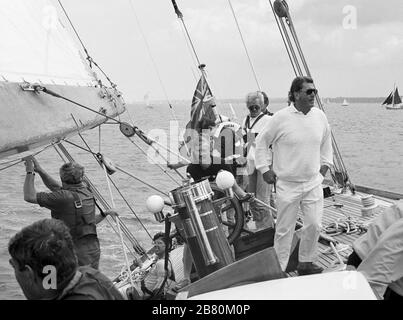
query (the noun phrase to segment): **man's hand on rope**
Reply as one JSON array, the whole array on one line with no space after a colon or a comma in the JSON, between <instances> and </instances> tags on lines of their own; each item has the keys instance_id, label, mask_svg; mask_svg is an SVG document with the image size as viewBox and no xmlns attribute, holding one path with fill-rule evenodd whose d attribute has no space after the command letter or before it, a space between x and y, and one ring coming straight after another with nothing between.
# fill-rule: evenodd
<instances>
[{"instance_id":1,"label":"man's hand on rope","mask_svg":"<svg viewBox=\"0 0 403 320\"><path fill-rule=\"evenodd\" d=\"M33 161L33 157L31 156L29 156L22 159L25 161L26 172L34 172L35 168L34 162Z\"/></svg>"},{"instance_id":2,"label":"man's hand on rope","mask_svg":"<svg viewBox=\"0 0 403 320\"><path fill-rule=\"evenodd\" d=\"M24 158L22 159L25 161L26 169L27 172L32 171L30 172L34 171L38 173L42 172L43 170L39 163L34 156L31 155Z\"/></svg>"}]
</instances>

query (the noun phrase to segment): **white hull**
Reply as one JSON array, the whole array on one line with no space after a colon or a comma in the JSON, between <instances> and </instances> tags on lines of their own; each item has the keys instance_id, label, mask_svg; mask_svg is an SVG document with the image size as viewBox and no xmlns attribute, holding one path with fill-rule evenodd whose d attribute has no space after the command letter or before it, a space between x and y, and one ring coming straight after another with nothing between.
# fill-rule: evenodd
<instances>
[{"instance_id":1,"label":"white hull","mask_svg":"<svg viewBox=\"0 0 403 320\"><path fill-rule=\"evenodd\" d=\"M385 108L389 110L398 110L403 109L403 103L395 105L386 105Z\"/></svg>"}]
</instances>

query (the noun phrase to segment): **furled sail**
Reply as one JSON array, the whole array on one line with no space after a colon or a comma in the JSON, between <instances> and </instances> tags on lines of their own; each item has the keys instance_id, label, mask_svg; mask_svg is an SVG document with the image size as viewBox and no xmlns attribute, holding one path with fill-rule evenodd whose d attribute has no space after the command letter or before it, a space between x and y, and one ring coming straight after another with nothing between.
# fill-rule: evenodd
<instances>
[{"instance_id":1,"label":"furled sail","mask_svg":"<svg viewBox=\"0 0 403 320\"><path fill-rule=\"evenodd\" d=\"M107 88L101 85L71 36L64 17L57 3L47 0L0 0L0 110L2 115L0 119L0 158L47 144L75 133L79 130L87 129L105 122L106 118L60 98L33 90L37 84L64 97L78 102L97 112L113 117L124 111L124 104L117 90Z\"/></svg>"}]
</instances>

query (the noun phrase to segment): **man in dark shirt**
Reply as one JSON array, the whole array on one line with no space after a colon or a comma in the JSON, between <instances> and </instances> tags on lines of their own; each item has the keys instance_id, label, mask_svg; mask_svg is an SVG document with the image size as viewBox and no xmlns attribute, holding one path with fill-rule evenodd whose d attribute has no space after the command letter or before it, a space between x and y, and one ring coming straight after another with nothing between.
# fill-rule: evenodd
<instances>
[{"instance_id":1,"label":"man in dark shirt","mask_svg":"<svg viewBox=\"0 0 403 320\"><path fill-rule=\"evenodd\" d=\"M11 257L10 263L14 269L16 279L28 300L123 300L122 296L109 279L99 271L88 266L82 267L78 266L77 260L71 235L68 228L62 221L55 219L43 219L24 228L11 239L8 246L8 250Z\"/></svg>"},{"instance_id":2,"label":"man in dark shirt","mask_svg":"<svg viewBox=\"0 0 403 320\"><path fill-rule=\"evenodd\" d=\"M84 172L84 168L76 163L66 163L60 169L61 184L55 180L42 168L34 157L27 157L25 161L27 174L24 185L24 200L28 202L38 204L51 210L51 217L55 219L60 219L69 227L75 246L79 266L90 265L97 270L99 266L100 254L100 245L97 235L96 224L103 220L108 214L117 215L112 211L105 211L98 215L95 214L95 200L93 194L83 182ZM34 185L35 171L40 175L44 183L51 191L50 193L41 192L37 193Z\"/></svg>"},{"instance_id":3,"label":"man in dark shirt","mask_svg":"<svg viewBox=\"0 0 403 320\"><path fill-rule=\"evenodd\" d=\"M211 182L215 181L216 175L222 170L230 171L235 177L234 170L234 166L231 164L226 164L222 158L215 158L211 155L212 151L209 138L205 135L201 134L199 137L198 143L195 143L191 151L194 162L187 166L187 172L193 180L197 181L207 179ZM180 282L178 284L175 289L179 290L190 284L190 278L193 261L189 247L185 244L183 253L184 279ZM253 201L254 199L253 195L247 193L235 182L232 188L234 192L240 201ZM168 164L168 167L172 169L177 169L188 164L180 162L176 164Z\"/></svg>"}]
</instances>

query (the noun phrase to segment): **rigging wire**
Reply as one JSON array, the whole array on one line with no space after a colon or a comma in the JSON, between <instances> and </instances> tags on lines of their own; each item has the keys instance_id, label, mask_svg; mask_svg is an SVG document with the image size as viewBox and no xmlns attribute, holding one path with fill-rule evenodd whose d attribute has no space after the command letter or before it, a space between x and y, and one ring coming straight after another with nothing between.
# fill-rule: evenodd
<instances>
[{"instance_id":1,"label":"rigging wire","mask_svg":"<svg viewBox=\"0 0 403 320\"><path fill-rule=\"evenodd\" d=\"M130 139L128 140L139 149L148 159L156 164L170 179L176 183L176 184L181 185L175 178L171 176L167 170L162 167L159 163L153 161L153 160L143 148L137 144L134 140Z\"/></svg>"},{"instance_id":2,"label":"rigging wire","mask_svg":"<svg viewBox=\"0 0 403 320\"><path fill-rule=\"evenodd\" d=\"M81 38L73 24L70 18L61 1L62 0L58 0L58 2L65 15L68 20L71 27L78 39L84 51L87 56L87 61L88 59L91 68L92 70L92 64L94 64L101 72L109 82L112 87L112 88L116 88L117 86L107 75L103 70L93 59L89 54L88 51Z\"/></svg>"},{"instance_id":3,"label":"rigging wire","mask_svg":"<svg viewBox=\"0 0 403 320\"><path fill-rule=\"evenodd\" d=\"M91 181L90 181L86 175L84 175L84 180L88 185L93 193L95 198L99 201L101 202L105 209L106 208L111 208L108 204ZM138 241L132 236L130 232L124 224L122 226L124 227L126 234L125 233L126 236L132 244L134 249L136 249L136 244L138 244ZM57 145L59 148L70 162L74 162L74 160L67 150L62 144L60 141ZM108 218L106 220L115 233L118 234L118 232L111 223ZM58 151L56 147L55 148L56 150L60 157L61 157L62 161L67 162L64 158L62 154ZM128 250L134 255L132 256L136 256L136 255L126 243L125 243Z\"/></svg>"},{"instance_id":4,"label":"rigging wire","mask_svg":"<svg viewBox=\"0 0 403 320\"><path fill-rule=\"evenodd\" d=\"M168 196L168 194L160 189L148 183L140 178L116 165L115 164L115 168L119 171L136 180L147 186L152 189L166 196ZM115 187L116 191L120 194L123 200L134 215L143 228L151 239L152 239L152 237L145 226L141 221L141 220L131 206L120 190L117 186L113 179L110 176L110 180ZM64 140L65 142L70 144L97 157L98 155L93 152L92 151L82 147L70 141L66 140Z\"/></svg>"},{"instance_id":5,"label":"rigging wire","mask_svg":"<svg viewBox=\"0 0 403 320\"><path fill-rule=\"evenodd\" d=\"M20 158L12 160L1 162L0 165L1 166L5 164L7 164L8 165L0 169L0 171L2 171L17 165L23 162L25 157L21 158ZM41 153L55 144L53 143L51 143L40 150L32 154L32 156L35 156Z\"/></svg>"},{"instance_id":6,"label":"rigging wire","mask_svg":"<svg viewBox=\"0 0 403 320\"><path fill-rule=\"evenodd\" d=\"M286 44L285 36L281 27L274 9L272 4L270 0L269 2L271 6L273 14L277 25L281 36L290 61L295 75L297 74L296 68L294 64L294 62L291 56L291 54L287 45Z\"/></svg>"},{"instance_id":7,"label":"rigging wire","mask_svg":"<svg viewBox=\"0 0 403 320\"><path fill-rule=\"evenodd\" d=\"M176 1L177 0L171 0L172 3L176 14L178 18L182 23L184 29L188 40L198 65L199 67L201 64L199 58L195 49L195 47L191 38L188 30L184 21L183 16L183 15L179 9L177 4Z\"/></svg>"},{"instance_id":8,"label":"rigging wire","mask_svg":"<svg viewBox=\"0 0 403 320\"><path fill-rule=\"evenodd\" d=\"M106 118L113 121L119 125L129 125L119 120L117 120L112 117L100 112L94 110L77 102L60 95L38 84L35 84L31 87L37 92L41 91L52 96L65 100L69 102ZM143 131L141 131L137 126L132 128L136 135L147 144L151 146L156 152L160 151L153 145L155 144L163 149L168 152L176 156L186 162L191 162L185 158L181 155L167 147L163 145L157 141L146 136ZM183 175L176 170L174 171L183 179Z\"/></svg>"},{"instance_id":9,"label":"rigging wire","mask_svg":"<svg viewBox=\"0 0 403 320\"><path fill-rule=\"evenodd\" d=\"M115 168L119 171L136 180L147 186L152 189L168 197L167 193L148 183L140 178L116 165L115 164ZM148 232L148 231L144 225L141 221L141 220L123 195L118 187L111 177L110 176L110 180L119 194L120 194L123 200L134 215L138 221L142 226L151 239L152 239L152 237ZM96 160L98 160L98 154L95 154L95 153L72 142L67 140L64 140L65 142L70 144L77 148L78 148L89 153L90 153L96 157Z\"/></svg>"},{"instance_id":10,"label":"rigging wire","mask_svg":"<svg viewBox=\"0 0 403 320\"><path fill-rule=\"evenodd\" d=\"M135 216L140 224L143 228L151 240L152 240L152 236L151 235L148 231L146 227L142 222L140 218L139 218L135 212L132 207L124 196L111 177L109 177L110 180L119 194L122 198L128 207ZM152 187L151 185L150 187Z\"/></svg>"},{"instance_id":11,"label":"rigging wire","mask_svg":"<svg viewBox=\"0 0 403 320\"><path fill-rule=\"evenodd\" d=\"M137 245L139 245L138 241L135 238L131 233L123 222L119 219L120 221L124 227L125 231L125 234L128 238L134 247L135 243ZM97 162L99 163L99 159L97 154L96 156L92 151L90 147L82 135L81 135L79 131L78 134L81 139L84 143L89 151L94 157ZM70 114L73 119L77 127L78 127L78 124L74 116L75 115ZM109 207L105 200L105 208ZM99 192L99 198L102 198L102 196ZM119 225L118 231L120 232L120 227ZM64 149L67 154L67 150L63 147ZM73 158L70 155L71 159ZM135 214L136 218L139 218L136 216ZM60 144L59 147L60 149Z\"/></svg>"},{"instance_id":12,"label":"rigging wire","mask_svg":"<svg viewBox=\"0 0 403 320\"><path fill-rule=\"evenodd\" d=\"M196 68L198 73L200 78L200 69L198 68L199 64L192 51L192 49L190 45L188 40L186 31L182 23L178 20L185 44L186 47L188 51L188 53L192 62ZM194 78L196 83L197 83L198 79L194 71L193 66L190 66L190 69Z\"/></svg>"},{"instance_id":13,"label":"rigging wire","mask_svg":"<svg viewBox=\"0 0 403 320\"><path fill-rule=\"evenodd\" d=\"M231 0L228 0L235 22L237 26L240 37L242 42L252 71L259 91L262 91L258 78L256 73L251 59L245 42L241 31L240 26L233 7L232 4Z\"/></svg>"},{"instance_id":14,"label":"rigging wire","mask_svg":"<svg viewBox=\"0 0 403 320\"><path fill-rule=\"evenodd\" d=\"M288 54L296 76L300 75L302 77L303 73L293 47L292 43L285 27L284 22L281 18L285 18L284 19L289 28L300 58L307 74L307 75L311 77L311 74L298 39L295 29L293 25L292 21L286 1L276 1L282 5L285 12L285 16L277 16L275 8L270 0L269 2L274 15L285 45L288 53L290 49L291 54L292 55ZM332 178L336 183L340 184L337 178L337 171L342 175L343 181L340 183L345 187L347 183L351 190L354 192L354 188L349 177L343 160L335 138L332 130L331 133L331 138L334 151L335 172L334 175L331 169ZM324 110L322 103L318 95L316 95L316 100L319 107L323 112ZM284 34L284 38L281 29L282 27ZM295 64L296 70L294 67Z\"/></svg>"},{"instance_id":15,"label":"rigging wire","mask_svg":"<svg viewBox=\"0 0 403 320\"><path fill-rule=\"evenodd\" d=\"M123 251L127 269L129 275L131 275L130 265L125 248L122 231L120 227L120 223L118 218L119 217L115 216L115 222L117 226L118 230L119 237L121 242L122 249ZM106 167L102 162L102 167L105 174L105 177L110 195L112 206L115 210L116 207L112 191L110 184L109 178ZM130 280L131 287L134 288L134 284L133 280L131 276L129 276Z\"/></svg>"},{"instance_id":16,"label":"rigging wire","mask_svg":"<svg viewBox=\"0 0 403 320\"><path fill-rule=\"evenodd\" d=\"M141 35L145 44L151 61L158 78L160 84L165 96L165 98L167 101L174 120L178 122L174 109L169 98L164 84L158 68L154 58L152 54L151 49L148 42L146 37L143 31L138 17L135 10L132 0L129 0L130 6L132 10L132 12L134 16Z\"/></svg>"},{"instance_id":17,"label":"rigging wire","mask_svg":"<svg viewBox=\"0 0 403 320\"><path fill-rule=\"evenodd\" d=\"M109 175L110 182L111 181L118 192L136 218L146 232L149 236L151 239L151 235L148 232L148 231L135 212L121 192L115 183ZM80 148L92 154L97 162L100 163L99 160L99 155L101 154L96 154L93 152L92 151L88 144L85 140L83 136L80 133L79 135L80 137L86 146L87 148L88 149ZM76 124L77 125L78 125L73 115L71 115ZM75 145L76 147L80 147L81 146ZM103 162L102 165L104 165Z\"/></svg>"},{"instance_id":18,"label":"rigging wire","mask_svg":"<svg viewBox=\"0 0 403 320\"><path fill-rule=\"evenodd\" d=\"M188 30L185 23L182 12L180 11L176 2L176 0L171 0L172 3L176 14L178 18L182 23L182 25L185 31L186 37L192 49L193 53L194 56L197 62L197 68L198 68L205 79L208 86L206 73L204 69L205 65L201 63L194 46L192 39ZM218 116L216 117L222 121L221 118L217 110ZM210 85L209 87L210 91L213 96L213 94ZM187 158L186 161L188 161Z\"/></svg>"}]
</instances>

